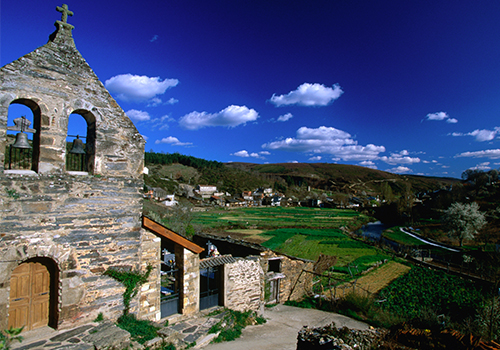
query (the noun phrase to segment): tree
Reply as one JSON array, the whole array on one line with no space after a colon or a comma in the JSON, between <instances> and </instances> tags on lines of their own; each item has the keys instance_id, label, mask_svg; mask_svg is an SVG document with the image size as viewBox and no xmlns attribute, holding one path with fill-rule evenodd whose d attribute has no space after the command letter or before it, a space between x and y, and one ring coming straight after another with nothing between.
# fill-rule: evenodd
<instances>
[{"instance_id":1,"label":"tree","mask_svg":"<svg viewBox=\"0 0 500 350\"><path fill-rule=\"evenodd\" d=\"M450 231L452 235L459 239L460 245L462 247L464 239L473 239L478 230L482 228L486 223L485 214L480 211L477 203L464 204L456 202L451 205L448 209L444 211L443 221Z\"/></svg>"}]
</instances>

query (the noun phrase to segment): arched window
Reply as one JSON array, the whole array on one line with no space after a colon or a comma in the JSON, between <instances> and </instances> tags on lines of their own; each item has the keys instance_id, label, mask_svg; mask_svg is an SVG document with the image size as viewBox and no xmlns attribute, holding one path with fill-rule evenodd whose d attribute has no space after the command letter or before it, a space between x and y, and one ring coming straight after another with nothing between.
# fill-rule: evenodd
<instances>
[{"instance_id":1,"label":"arched window","mask_svg":"<svg viewBox=\"0 0 500 350\"><path fill-rule=\"evenodd\" d=\"M93 114L86 110L76 110L69 116L68 127L68 132L66 140L66 171L75 174L93 174L94 168L95 142L95 118Z\"/></svg>"},{"instance_id":2,"label":"arched window","mask_svg":"<svg viewBox=\"0 0 500 350\"><path fill-rule=\"evenodd\" d=\"M4 167L6 172L13 171L38 171L39 150L40 140L40 107L33 101L25 99L19 99L14 101L10 104L8 113L7 140L5 152L5 162Z\"/></svg>"}]
</instances>

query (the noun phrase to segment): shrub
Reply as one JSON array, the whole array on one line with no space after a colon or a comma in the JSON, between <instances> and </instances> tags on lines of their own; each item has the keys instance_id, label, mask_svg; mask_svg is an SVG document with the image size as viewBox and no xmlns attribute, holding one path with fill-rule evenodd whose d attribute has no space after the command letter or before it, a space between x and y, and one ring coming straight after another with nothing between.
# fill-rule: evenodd
<instances>
[{"instance_id":1,"label":"shrub","mask_svg":"<svg viewBox=\"0 0 500 350\"><path fill-rule=\"evenodd\" d=\"M387 310L409 319L413 319L422 318L422 314L423 310L432 310L437 314L444 314L451 317L452 320L460 320L475 313L476 306L481 304L482 300L481 290L476 287L472 282L463 279L443 272L419 267L414 267L405 275L397 279L380 292L380 298L386 300L383 304L383 308Z\"/></svg>"},{"instance_id":2,"label":"shrub","mask_svg":"<svg viewBox=\"0 0 500 350\"><path fill-rule=\"evenodd\" d=\"M153 269L153 265L148 265L144 274L139 273L141 272L127 271L121 271L114 269L109 269L103 273L120 282L125 286L125 290L123 296L124 310L123 314L124 316L128 315L132 298L136 296L139 290L139 287L147 281L150 274Z\"/></svg>"}]
</instances>

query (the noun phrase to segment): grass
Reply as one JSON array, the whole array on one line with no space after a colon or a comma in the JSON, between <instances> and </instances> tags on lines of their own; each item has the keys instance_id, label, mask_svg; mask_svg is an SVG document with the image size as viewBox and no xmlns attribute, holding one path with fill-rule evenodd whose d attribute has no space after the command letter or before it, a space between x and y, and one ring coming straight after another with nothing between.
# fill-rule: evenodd
<instances>
[{"instance_id":1,"label":"grass","mask_svg":"<svg viewBox=\"0 0 500 350\"><path fill-rule=\"evenodd\" d=\"M156 337L159 327L153 325L150 321L144 320L139 320L132 314L127 314L120 317L117 322L118 327L122 328L130 333L133 340L137 341L138 343L143 344L147 341L152 339Z\"/></svg>"},{"instance_id":2,"label":"grass","mask_svg":"<svg viewBox=\"0 0 500 350\"><path fill-rule=\"evenodd\" d=\"M280 229L265 232L261 235L272 236L272 238L261 244L270 249L289 255L311 260L317 260L319 254L324 254L338 257L338 261L335 270L348 274L347 266L353 263L357 265L360 271L364 270L369 267L375 262L389 258L389 256L381 253L378 249L359 241L353 239L338 229L304 229L291 228L287 229Z\"/></svg>"},{"instance_id":3,"label":"grass","mask_svg":"<svg viewBox=\"0 0 500 350\"><path fill-rule=\"evenodd\" d=\"M384 231L382 236L397 243L410 246L417 246L425 244L421 241L413 237L408 235L401 231L399 226L395 227L393 227Z\"/></svg>"},{"instance_id":4,"label":"grass","mask_svg":"<svg viewBox=\"0 0 500 350\"><path fill-rule=\"evenodd\" d=\"M223 318L209 329L208 333L215 333L219 332L219 335L212 341L215 343L219 343L225 341L231 341L240 337L242 331L246 326L254 324L261 324L266 323L265 318L259 316L253 311L249 310L244 312L229 309L225 309Z\"/></svg>"},{"instance_id":5,"label":"grass","mask_svg":"<svg viewBox=\"0 0 500 350\"><path fill-rule=\"evenodd\" d=\"M213 228L225 228L230 229L235 226L239 229L252 228L268 229L279 228L293 228L297 227L306 228L336 228L345 227L352 228L359 227L370 220L370 218L353 210L326 209L318 208L288 207L260 207L254 208L221 209L195 213L193 223Z\"/></svg>"},{"instance_id":6,"label":"grass","mask_svg":"<svg viewBox=\"0 0 500 350\"><path fill-rule=\"evenodd\" d=\"M320 254L330 255L338 257L336 270L341 273L348 273L347 265L354 263L358 266L358 270L362 271L372 266L374 262L390 258L378 249L359 241L353 239L342 231L347 230L353 230L369 222L371 218L353 210L337 209L295 207L255 207L253 208L223 209L198 212L194 214L193 223L206 227L222 229L229 234L241 234L243 238L257 242L270 249L288 255L315 261Z\"/></svg>"}]
</instances>

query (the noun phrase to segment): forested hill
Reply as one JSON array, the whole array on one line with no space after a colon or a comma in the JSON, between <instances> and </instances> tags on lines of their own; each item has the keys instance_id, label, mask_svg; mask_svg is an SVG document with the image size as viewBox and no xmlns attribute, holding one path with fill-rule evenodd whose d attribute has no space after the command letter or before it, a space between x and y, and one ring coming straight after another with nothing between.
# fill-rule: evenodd
<instances>
[{"instance_id":1,"label":"forested hill","mask_svg":"<svg viewBox=\"0 0 500 350\"><path fill-rule=\"evenodd\" d=\"M159 186L171 191L180 183L215 185L221 190L233 194L239 194L246 190L253 190L260 187L270 187L278 191L289 195L309 189L334 193L350 194L355 195L359 193L376 196L388 191L396 195L409 190L416 192L434 190L450 186L460 181L459 179L404 175L399 175L354 165L319 163L291 163L269 164L237 163L224 163L202 159L177 153L161 153L145 152L145 164L151 170L146 179L146 184L153 186Z\"/></svg>"},{"instance_id":2,"label":"forested hill","mask_svg":"<svg viewBox=\"0 0 500 350\"><path fill-rule=\"evenodd\" d=\"M163 153L145 152L145 164L150 164L169 165L177 163L180 164L198 169L208 168L210 169L221 168L225 165L223 163L215 161L209 161L191 156L188 156L177 153Z\"/></svg>"}]
</instances>

